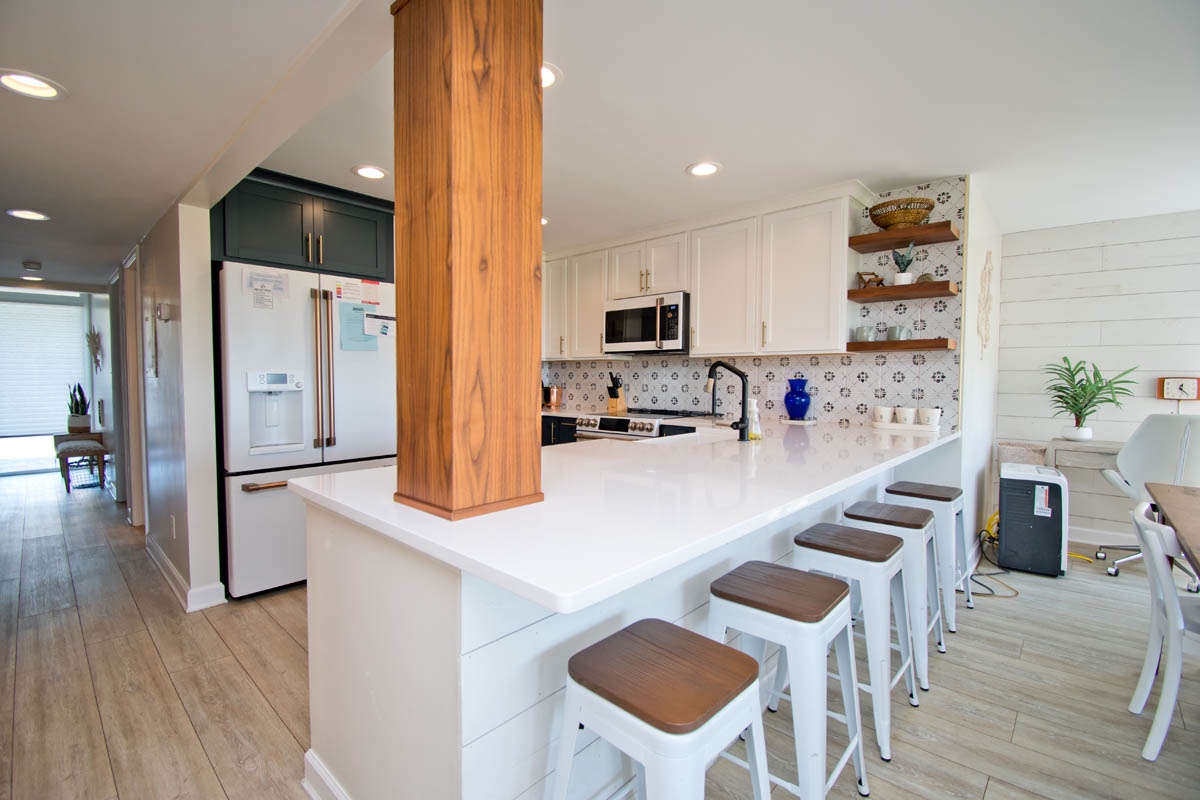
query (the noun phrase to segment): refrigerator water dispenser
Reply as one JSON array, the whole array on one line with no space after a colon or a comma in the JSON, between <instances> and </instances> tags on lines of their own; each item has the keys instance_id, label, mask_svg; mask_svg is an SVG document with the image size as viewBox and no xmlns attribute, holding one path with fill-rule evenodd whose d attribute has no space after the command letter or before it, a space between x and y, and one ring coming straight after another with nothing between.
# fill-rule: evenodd
<instances>
[{"instance_id":1,"label":"refrigerator water dispenser","mask_svg":"<svg viewBox=\"0 0 1200 800\"><path fill-rule=\"evenodd\" d=\"M304 387L297 373L262 371L247 373L247 386L249 409L249 454L258 455L300 450L304 448L303 437L302 402Z\"/></svg>"}]
</instances>

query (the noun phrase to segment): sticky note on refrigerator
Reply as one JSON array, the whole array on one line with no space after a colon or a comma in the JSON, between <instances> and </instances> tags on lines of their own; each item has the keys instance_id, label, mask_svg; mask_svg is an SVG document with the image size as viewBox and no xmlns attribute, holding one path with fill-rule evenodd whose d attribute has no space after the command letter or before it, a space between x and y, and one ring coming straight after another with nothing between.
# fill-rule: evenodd
<instances>
[{"instance_id":1,"label":"sticky note on refrigerator","mask_svg":"<svg viewBox=\"0 0 1200 800\"><path fill-rule=\"evenodd\" d=\"M366 334L365 325L366 307L362 305L343 301L339 303L338 315L339 319L339 331L340 349L347 351L378 351L378 337Z\"/></svg>"}]
</instances>

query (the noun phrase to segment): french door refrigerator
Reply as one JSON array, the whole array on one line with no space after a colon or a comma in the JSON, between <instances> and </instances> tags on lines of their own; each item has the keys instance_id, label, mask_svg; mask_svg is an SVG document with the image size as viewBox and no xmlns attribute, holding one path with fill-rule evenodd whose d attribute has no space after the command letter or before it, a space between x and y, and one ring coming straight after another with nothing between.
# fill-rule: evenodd
<instances>
[{"instance_id":1,"label":"french door refrigerator","mask_svg":"<svg viewBox=\"0 0 1200 800\"><path fill-rule=\"evenodd\" d=\"M228 594L237 597L304 580L307 574L304 502L285 488L289 478L395 464L396 442L395 385L395 300L393 284L225 261L219 275L222 378L222 413L225 573Z\"/></svg>"}]
</instances>

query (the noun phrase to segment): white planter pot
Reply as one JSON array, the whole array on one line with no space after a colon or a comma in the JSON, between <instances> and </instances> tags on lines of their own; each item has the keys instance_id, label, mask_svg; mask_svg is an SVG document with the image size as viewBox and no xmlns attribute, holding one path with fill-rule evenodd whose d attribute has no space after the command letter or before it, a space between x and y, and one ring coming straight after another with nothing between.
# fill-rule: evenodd
<instances>
[{"instance_id":1,"label":"white planter pot","mask_svg":"<svg viewBox=\"0 0 1200 800\"><path fill-rule=\"evenodd\" d=\"M1087 441L1093 439L1093 431L1091 427L1087 426L1079 427L1070 426L1063 429L1063 438L1075 441Z\"/></svg>"},{"instance_id":2,"label":"white planter pot","mask_svg":"<svg viewBox=\"0 0 1200 800\"><path fill-rule=\"evenodd\" d=\"M894 276L893 285L908 285L914 283L915 279L915 274L908 272L904 273L898 273Z\"/></svg>"},{"instance_id":3,"label":"white planter pot","mask_svg":"<svg viewBox=\"0 0 1200 800\"><path fill-rule=\"evenodd\" d=\"M69 433L78 433L89 432L91 420L89 415L80 415L68 414L67 429Z\"/></svg>"}]
</instances>

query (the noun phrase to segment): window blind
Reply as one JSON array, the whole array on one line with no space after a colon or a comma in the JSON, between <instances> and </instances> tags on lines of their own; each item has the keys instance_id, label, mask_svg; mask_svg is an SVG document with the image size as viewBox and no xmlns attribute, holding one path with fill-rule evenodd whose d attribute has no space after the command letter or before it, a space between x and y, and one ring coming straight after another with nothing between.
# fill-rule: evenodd
<instances>
[{"instance_id":1,"label":"window blind","mask_svg":"<svg viewBox=\"0 0 1200 800\"><path fill-rule=\"evenodd\" d=\"M15 302L0 300L0 436L27 436L66 432L68 385L87 381L83 372L85 360L84 308L77 303L71 305L42 302Z\"/></svg>"}]
</instances>

